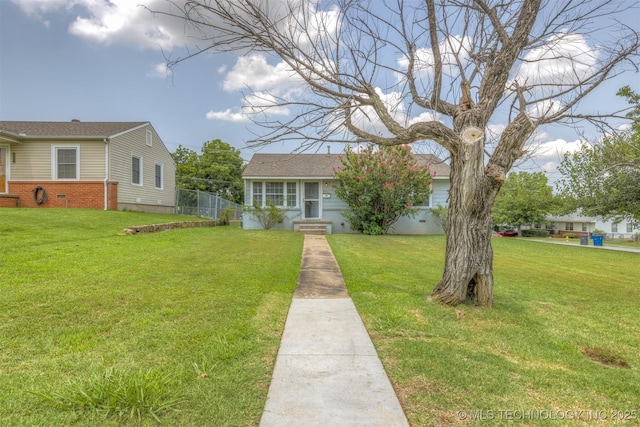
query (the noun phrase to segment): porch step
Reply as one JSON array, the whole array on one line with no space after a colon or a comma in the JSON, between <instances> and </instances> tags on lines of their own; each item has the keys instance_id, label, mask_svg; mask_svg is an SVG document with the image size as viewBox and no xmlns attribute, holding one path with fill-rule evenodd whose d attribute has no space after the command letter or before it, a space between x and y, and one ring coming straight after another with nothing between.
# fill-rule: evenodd
<instances>
[{"instance_id":1,"label":"porch step","mask_svg":"<svg viewBox=\"0 0 640 427\"><path fill-rule=\"evenodd\" d=\"M300 225L299 229L299 233L300 232L304 234L321 235L325 235L327 230L325 225Z\"/></svg>"}]
</instances>

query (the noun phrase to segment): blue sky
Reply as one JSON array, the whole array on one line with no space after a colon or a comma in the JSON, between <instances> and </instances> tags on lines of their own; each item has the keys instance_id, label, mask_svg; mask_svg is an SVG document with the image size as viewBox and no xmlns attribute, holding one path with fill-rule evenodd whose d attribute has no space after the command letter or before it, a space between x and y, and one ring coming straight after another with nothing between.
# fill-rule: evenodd
<instances>
[{"instance_id":1,"label":"blue sky","mask_svg":"<svg viewBox=\"0 0 640 427\"><path fill-rule=\"evenodd\" d=\"M243 105L241 91L247 82L275 92L290 85L282 70L259 55L239 56L231 54L201 55L181 63L171 71L163 66L166 54L185 53L181 49L188 41L181 27L162 23L136 4L154 0L0 0L0 120L63 121L74 119L85 121L150 121L171 152L181 145L198 151L206 140L220 139L241 150L244 159L248 160L254 151L245 148L245 142L252 137L251 131L259 131L241 113ZM575 129L564 127L548 128L538 138L546 151L528 164L529 171L542 167L552 174L559 150L576 148L579 136ZM627 84L640 91L637 72L607 83L592 100L604 109L624 107L624 101L615 97L616 89ZM298 147L294 142L274 144L262 150L270 152L292 152ZM640 20L631 16L629 21L637 27Z\"/></svg>"},{"instance_id":2,"label":"blue sky","mask_svg":"<svg viewBox=\"0 0 640 427\"><path fill-rule=\"evenodd\" d=\"M122 42L108 44L69 33L69 27L80 13L87 14L83 8L56 8L42 15L29 14L11 1L0 0L0 120L57 121L76 119L84 121L150 121L170 150L174 151L179 144L199 151L205 141L219 138L238 148L242 148L247 125L206 118L206 113L238 102L238 95L222 90L218 67L233 65L235 58L228 55L206 55L180 64L173 73L157 72L156 67L165 61L161 50Z\"/></svg>"}]
</instances>

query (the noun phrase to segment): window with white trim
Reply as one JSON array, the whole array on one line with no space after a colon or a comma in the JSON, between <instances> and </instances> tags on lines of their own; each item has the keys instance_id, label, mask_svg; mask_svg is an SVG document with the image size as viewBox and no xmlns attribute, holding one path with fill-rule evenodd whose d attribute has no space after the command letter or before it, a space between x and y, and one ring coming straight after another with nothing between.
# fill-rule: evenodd
<instances>
[{"instance_id":1,"label":"window with white trim","mask_svg":"<svg viewBox=\"0 0 640 427\"><path fill-rule=\"evenodd\" d=\"M586 223L582 223L582 227L581 230L582 232L586 232L587 230L587 225Z\"/></svg>"},{"instance_id":2,"label":"window with white trim","mask_svg":"<svg viewBox=\"0 0 640 427\"><path fill-rule=\"evenodd\" d=\"M146 130L146 145L150 147L152 146L153 140L153 134L151 130Z\"/></svg>"},{"instance_id":3,"label":"window with white trim","mask_svg":"<svg viewBox=\"0 0 640 427\"><path fill-rule=\"evenodd\" d=\"M566 231L573 231L574 229L574 223L572 222L567 222L565 228Z\"/></svg>"},{"instance_id":4,"label":"window with white trim","mask_svg":"<svg viewBox=\"0 0 640 427\"><path fill-rule=\"evenodd\" d=\"M252 187L252 204L257 204L260 206L267 206L269 203L279 207L296 207L297 203L297 182L277 181L254 181Z\"/></svg>"},{"instance_id":5,"label":"window with white trim","mask_svg":"<svg viewBox=\"0 0 640 427\"><path fill-rule=\"evenodd\" d=\"M163 189L163 165L161 164L155 164L155 188L158 189Z\"/></svg>"},{"instance_id":6,"label":"window with white trim","mask_svg":"<svg viewBox=\"0 0 640 427\"><path fill-rule=\"evenodd\" d=\"M79 179L79 146L52 146L53 153L52 157L53 169L53 179L58 180L72 180Z\"/></svg>"},{"instance_id":7,"label":"window with white trim","mask_svg":"<svg viewBox=\"0 0 640 427\"><path fill-rule=\"evenodd\" d=\"M611 224L611 232L613 233L617 233L618 231L618 224Z\"/></svg>"},{"instance_id":8,"label":"window with white trim","mask_svg":"<svg viewBox=\"0 0 640 427\"><path fill-rule=\"evenodd\" d=\"M263 183L261 182L253 182L251 205L257 205L262 206L263 204Z\"/></svg>"},{"instance_id":9,"label":"window with white trim","mask_svg":"<svg viewBox=\"0 0 640 427\"><path fill-rule=\"evenodd\" d=\"M632 233L633 231L633 224L629 222L626 225L626 229L627 233Z\"/></svg>"},{"instance_id":10,"label":"window with white trim","mask_svg":"<svg viewBox=\"0 0 640 427\"><path fill-rule=\"evenodd\" d=\"M143 167L142 156L132 155L131 160L131 183L135 185L143 185Z\"/></svg>"},{"instance_id":11,"label":"window with white trim","mask_svg":"<svg viewBox=\"0 0 640 427\"><path fill-rule=\"evenodd\" d=\"M296 187L296 183L294 182L288 182L286 183L287 187L287 190L285 196L286 202L286 206L291 207L295 207L296 205L296 194L297 196Z\"/></svg>"}]
</instances>

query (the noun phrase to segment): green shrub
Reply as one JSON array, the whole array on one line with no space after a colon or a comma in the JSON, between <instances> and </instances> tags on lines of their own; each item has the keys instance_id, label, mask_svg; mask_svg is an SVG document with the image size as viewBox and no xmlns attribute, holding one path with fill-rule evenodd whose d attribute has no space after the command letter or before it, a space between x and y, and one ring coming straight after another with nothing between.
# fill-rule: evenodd
<instances>
[{"instance_id":1,"label":"green shrub","mask_svg":"<svg viewBox=\"0 0 640 427\"><path fill-rule=\"evenodd\" d=\"M438 204L437 208L432 208L431 211L433 216L435 220L442 228L445 234L447 234L447 223L448 207Z\"/></svg>"},{"instance_id":2,"label":"green shrub","mask_svg":"<svg viewBox=\"0 0 640 427\"><path fill-rule=\"evenodd\" d=\"M257 202L252 206L245 209L255 216L265 230L270 229L279 224L283 222L285 218L285 212L272 203L268 203L266 207L262 207Z\"/></svg>"},{"instance_id":3,"label":"green shrub","mask_svg":"<svg viewBox=\"0 0 640 427\"><path fill-rule=\"evenodd\" d=\"M568 237L569 239L573 239L577 237L576 233L564 233L563 237L567 238Z\"/></svg>"},{"instance_id":4,"label":"green shrub","mask_svg":"<svg viewBox=\"0 0 640 427\"><path fill-rule=\"evenodd\" d=\"M521 235L524 237L549 237L550 233L549 230L541 229L527 229L529 230L524 229L526 230L521 230Z\"/></svg>"},{"instance_id":5,"label":"green shrub","mask_svg":"<svg viewBox=\"0 0 640 427\"><path fill-rule=\"evenodd\" d=\"M231 220L235 218L235 207L231 205L224 208L221 215L217 218L217 225L222 226L230 225L231 221Z\"/></svg>"}]
</instances>

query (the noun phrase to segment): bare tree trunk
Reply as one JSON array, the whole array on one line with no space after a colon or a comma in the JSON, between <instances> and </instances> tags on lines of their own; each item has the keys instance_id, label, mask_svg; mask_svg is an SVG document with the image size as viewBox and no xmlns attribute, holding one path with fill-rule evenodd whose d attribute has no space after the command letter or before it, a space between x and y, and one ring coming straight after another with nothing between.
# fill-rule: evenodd
<instances>
[{"instance_id":1,"label":"bare tree trunk","mask_svg":"<svg viewBox=\"0 0 640 427\"><path fill-rule=\"evenodd\" d=\"M483 156L484 136L480 129L471 127L463 132L463 141L461 149L452 156L450 177L449 210L447 218L448 227L444 273L442 278L429 297L449 305L455 305L468 300L489 308L492 304L493 274L492 267L493 255L491 244L491 196L487 196L488 190L484 172Z\"/></svg>"}]
</instances>

